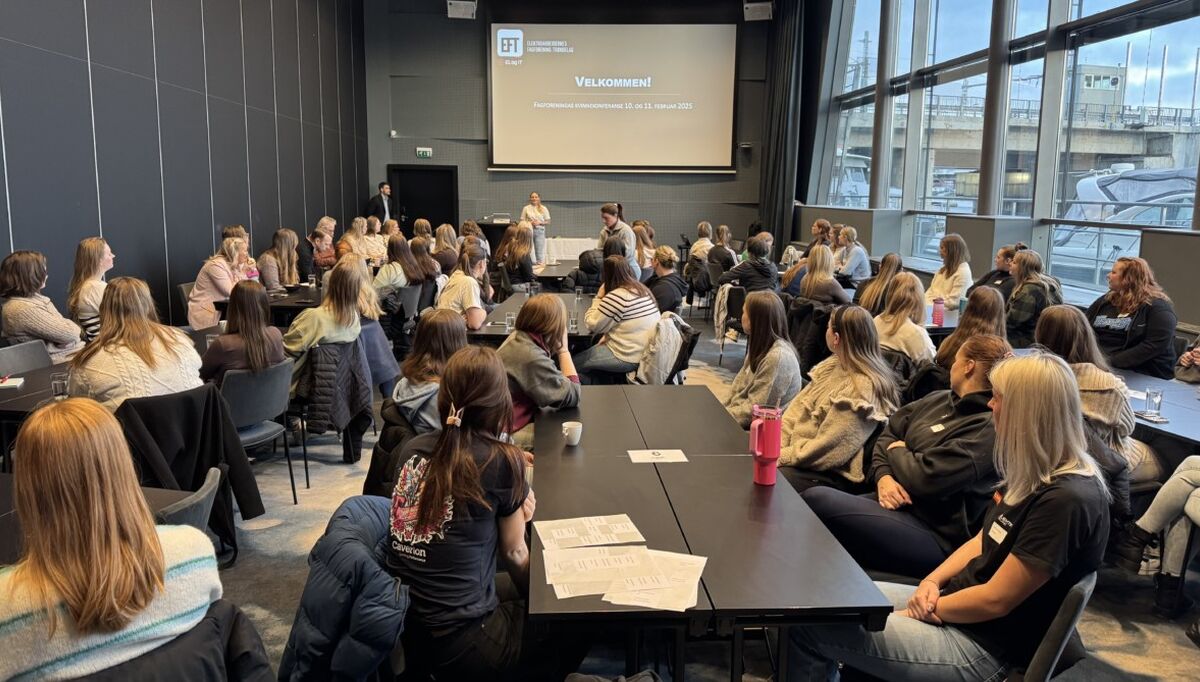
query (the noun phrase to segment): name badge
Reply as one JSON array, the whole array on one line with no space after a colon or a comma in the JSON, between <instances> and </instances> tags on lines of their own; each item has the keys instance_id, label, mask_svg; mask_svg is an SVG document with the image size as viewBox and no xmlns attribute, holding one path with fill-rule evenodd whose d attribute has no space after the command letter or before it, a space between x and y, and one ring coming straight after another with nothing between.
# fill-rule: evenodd
<instances>
[{"instance_id":1,"label":"name badge","mask_svg":"<svg viewBox=\"0 0 1200 682\"><path fill-rule=\"evenodd\" d=\"M943 424L935 424L930 427L932 432L937 433L943 432L945 428Z\"/></svg>"},{"instance_id":2,"label":"name badge","mask_svg":"<svg viewBox=\"0 0 1200 682\"><path fill-rule=\"evenodd\" d=\"M1007 530L1002 527L999 523L994 522L988 532L989 537L998 544L1002 544L1007 536Z\"/></svg>"}]
</instances>

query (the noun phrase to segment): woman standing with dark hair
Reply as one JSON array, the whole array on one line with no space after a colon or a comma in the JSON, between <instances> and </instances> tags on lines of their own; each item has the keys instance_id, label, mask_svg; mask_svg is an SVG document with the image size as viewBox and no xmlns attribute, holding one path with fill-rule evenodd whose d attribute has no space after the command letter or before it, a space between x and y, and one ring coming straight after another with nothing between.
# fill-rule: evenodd
<instances>
[{"instance_id":1,"label":"woman standing with dark hair","mask_svg":"<svg viewBox=\"0 0 1200 682\"><path fill-rule=\"evenodd\" d=\"M41 293L47 282L46 258L38 251L17 250L6 256L0 264L0 298L5 299L0 317L3 337L14 344L34 340L43 341L53 363L61 363L71 359L83 346L80 327L62 316L49 298Z\"/></svg>"},{"instance_id":2,"label":"woman standing with dark hair","mask_svg":"<svg viewBox=\"0 0 1200 682\"><path fill-rule=\"evenodd\" d=\"M748 428L753 417L752 410L755 405L786 409L801 388L802 381L797 354L787 335L786 318L782 302L778 296L770 292L753 292L747 296L741 320L743 330L748 336L746 355L742 366L732 382L729 396L722 402L727 411L744 428Z\"/></svg>"},{"instance_id":3,"label":"woman standing with dark hair","mask_svg":"<svg viewBox=\"0 0 1200 682\"><path fill-rule=\"evenodd\" d=\"M609 256L604 262L602 269L602 285L583 318L588 330L594 334L603 334L602 341L578 354L574 360L581 373L596 372L622 373L636 370L644 351L653 338L660 313L651 291L637 279L627 261L619 256Z\"/></svg>"},{"instance_id":4,"label":"woman standing with dark hair","mask_svg":"<svg viewBox=\"0 0 1200 682\"><path fill-rule=\"evenodd\" d=\"M1157 282L1147 260L1135 257L1120 257L1114 264L1108 276L1109 292L1097 299L1087 310L1087 317L1096 333L1099 346L1113 366L1164 379L1172 379L1175 360L1174 341L1177 319L1172 303Z\"/></svg>"},{"instance_id":5,"label":"woman standing with dark hair","mask_svg":"<svg viewBox=\"0 0 1200 682\"><path fill-rule=\"evenodd\" d=\"M404 635L405 648L424 651L436 677L449 680L504 679L560 679L575 670L582 658L580 648L534 640L533 629L524 627L529 576L529 551L525 539L526 526L533 517L537 502L524 476L526 459L521 450L502 439L513 420L506 370L494 350L470 345L456 353L446 365L437 402L441 431L415 437L403 447L400 469L392 499L391 528L385 556L388 568L410 589L411 609ZM508 572L512 585L496 582L497 562Z\"/></svg>"},{"instance_id":6,"label":"woman standing with dark hair","mask_svg":"<svg viewBox=\"0 0 1200 682\"><path fill-rule=\"evenodd\" d=\"M231 294L227 312L227 323L224 332L206 349L199 372L202 381L213 381L219 385L228 370L250 369L254 374L285 360L282 332L270 324L270 313L268 296L263 285L253 281L248 280L237 283Z\"/></svg>"},{"instance_id":7,"label":"woman standing with dark hair","mask_svg":"<svg viewBox=\"0 0 1200 682\"><path fill-rule=\"evenodd\" d=\"M641 270L637 258L638 254L636 237L631 227L624 222L623 209L620 203L607 203L602 206L600 210L603 226L597 244L597 248L604 248L607 240L612 237L618 237L623 241L625 257L630 266L635 280L640 280Z\"/></svg>"},{"instance_id":8,"label":"woman standing with dark hair","mask_svg":"<svg viewBox=\"0 0 1200 682\"><path fill-rule=\"evenodd\" d=\"M542 408L563 409L578 406L580 397L580 381L568 347L567 311L562 299L553 294L539 294L526 301L517 316L514 330L497 351L508 375L513 404L513 422L509 433L515 433L529 424Z\"/></svg>"}]
</instances>

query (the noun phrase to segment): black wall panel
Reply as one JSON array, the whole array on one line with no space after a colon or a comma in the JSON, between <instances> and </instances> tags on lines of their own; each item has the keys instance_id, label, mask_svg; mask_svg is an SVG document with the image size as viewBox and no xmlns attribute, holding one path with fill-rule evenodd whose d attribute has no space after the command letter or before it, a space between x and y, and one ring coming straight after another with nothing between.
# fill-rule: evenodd
<instances>
[{"instance_id":1,"label":"black wall panel","mask_svg":"<svg viewBox=\"0 0 1200 682\"><path fill-rule=\"evenodd\" d=\"M217 226L218 239L221 227L236 224L248 226L250 221L246 136L244 122L245 110L242 106L209 96L209 127L211 134L212 182L213 192L214 220Z\"/></svg>"},{"instance_id":2,"label":"black wall panel","mask_svg":"<svg viewBox=\"0 0 1200 682\"><path fill-rule=\"evenodd\" d=\"M273 67L271 5L274 0L249 0L242 2L242 26L244 38L246 105L265 111L274 111Z\"/></svg>"},{"instance_id":3,"label":"black wall panel","mask_svg":"<svg viewBox=\"0 0 1200 682\"><path fill-rule=\"evenodd\" d=\"M326 213L325 171L322 132L319 126L306 120L302 127L303 158L305 178L305 225L311 228L315 226L317 220Z\"/></svg>"},{"instance_id":4,"label":"black wall panel","mask_svg":"<svg viewBox=\"0 0 1200 682\"><path fill-rule=\"evenodd\" d=\"M341 147L341 185L342 211L343 215L349 215L353 216L361 214L365 207L365 200L360 202L356 191L355 184L357 169L355 155L355 139L351 133L345 132L340 135Z\"/></svg>"},{"instance_id":5,"label":"black wall panel","mask_svg":"<svg viewBox=\"0 0 1200 682\"><path fill-rule=\"evenodd\" d=\"M46 0L26 1L7 0L0 3L0 37L24 44L33 46L83 59L87 57L83 0Z\"/></svg>"},{"instance_id":6,"label":"black wall panel","mask_svg":"<svg viewBox=\"0 0 1200 682\"><path fill-rule=\"evenodd\" d=\"M315 224L309 224L305 214L304 202L305 192L303 151L301 145L300 124L298 120L277 116L279 143L278 149L280 178L279 182L282 213L280 224L296 231L299 237L307 233Z\"/></svg>"},{"instance_id":7,"label":"black wall panel","mask_svg":"<svg viewBox=\"0 0 1200 682\"><path fill-rule=\"evenodd\" d=\"M337 23L336 0L319 0L319 23L320 87L322 125L328 130L338 130L338 117L339 109L337 99L338 93L337 46L336 32Z\"/></svg>"},{"instance_id":8,"label":"black wall panel","mask_svg":"<svg viewBox=\"0 0 1200 682\"><path fill-rule=\"evenodd\" d=\"M158 77L160 81L203 93L205 87L204 34L202 28L202 13L201 0L156 0L152 6L154 17L154 32Z\"/></svg>"},{"instance_id":9,"label":"black wall panel","mask_svg":"<svg viewBox=\"0 0 1200 682\"><path fill-rule=\"evenodd\" d=\"M323 149L325 191L324 200L326 213L335 216L342 212L341 159L340 151L341 143L339 134L326 128L324 132L324 151ZM338 225L344 228L347 223L340 220Z\"/></svg>"},{"instance_id":10,"label":"black wall panel","mask_svg":"<svg viewBox=\"0 0 1200 682\"><path fill-rule=\"evenodd\" d=\"M302 120L306 123L321 124L321 57L318 38L318 0L298 0L300 61L300 91L302 106Z\"/></svg>"},{"instance_id":11,"label":"black wall panel","mask_svg":"<svg viewBox=\"0 0 1200 682\"><path fill-rule=\"evenodd\" d=\"M100 203L104 222L103 235L117 256L111 276L132 275L146 280L160 305L161 313L166 314L166 295L169 289L166 266L161 175L159 165L158 132L154 81L100 66L93 66L93 79L98 171L101 179Z\"/></svg>"},{"instance_id":12,"label":"black wall panel","mask_svg":"<svg viewBox=\"0 0 1200 682\"><path fill-rule=\"evenodd\" d=\"M253 213L248 228L252 235L252 252L255 256L270 245L271 236L280 223L279 188L276 170L275 117L271 112L262 112L256 109L248 109L250 184L250 196Z\"/></svg>"},{"instance_id":13,"label":"black wall panel","mask_svg":"<svg viewBox=\"0 0 1200 682\"><path fill-rule=\"evenodd\" d=\"M274 81L276 92L276 111L280 114L294 118L298 120L300 115L298 22L297 11L297 0L271 0L273 15L274 37Z\"/></svg>"},{"instance_id":14,"label":"black wall panel","mask_svg":"<svg viewBox=\"0 0 1200 682\"><path fill-rule=\"evenodd\" d=\"M89 10L87 18L92 62L149 78L154 78L154 60L153 37L151 30L151 0L104 0L98 3L93 1L88 6Z\"/></svg>"},{"instance_id":15,"label":"black wall panel","mask_svg":"<svg viewBox=\"0 0 1200 682\"><path fill-rule=\"evenodd\" d=\"M209 95L239 103L243 102L243 71L241 45L241 19L239 0L204 0L204 33L206 44L206 60Z\"/></svg>"}]
</instances>

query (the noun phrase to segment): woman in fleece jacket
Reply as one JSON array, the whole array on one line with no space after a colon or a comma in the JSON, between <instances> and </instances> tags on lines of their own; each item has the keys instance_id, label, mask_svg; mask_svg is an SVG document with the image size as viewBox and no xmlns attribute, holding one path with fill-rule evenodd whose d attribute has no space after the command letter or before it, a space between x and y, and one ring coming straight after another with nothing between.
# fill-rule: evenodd
<instances>
[{"instance_id":1,"label":"woman in fleece jacket","mask_svg":"<svg viewBox=\"0 0 1200 682\"><path fill-rule=\"evenodd\" d=\"M580 398L579 378L570 354L567 341L567 310L561 298L553 294L540 294L530 298L522 307L516 319L515 330L500 346L498 354L505 367L513 405L513 418L509 433L515 433L531 423L540 408L564 409L577 406Z\"/></svg>"},{"instance_id":2,"label":"woman in fleece jacket","mask_svg":"<svg viewBox=\"0 0 1200 682\"><path fill-rule=\"evenodd\" d=\"M874 446L871 475L877 491L875 496L855 496L830 488L812 488L803 493L805 500L847 550L863 566L906 576L923 577L943 562L951 552L976 533L999 479L993 464L995 432L991 408L992 389L988 376L993 365L1012 353L1007 341L995 335L976 335L960 347L950 372L952 389L932 393L897 410Z\"/></svg>"},{"instance_id":3,"label":"woman in fleece jacket","mask_svg":"<svg viewBox=\"0 0 1200 682\"><path fill-rule=\"evenodd\" d=\"M781 299L772 292L761 291L748 294L743 309L741 321L748 338L744 363L732 382L730 394L723 403L726 409L743 428L748 428L752 419L753 405L777 407L785 410L800 390L802 381L797 355L787 335L786 316Z\"/></svg>"},{"instance_id":4,"label":"woman in fleece jacket","mask_svg":"<svg viewBox=\"0 0 1200 682\"><path fill-rule=\"evenodd\" d=\"M870 313L859 306L843 305L833 311L826 333L826 342L833 355L815 366L810 373L810 381L791 403L783 415L781 451L779 464L794 487L801 490L816 484L805 472L822 472L818 482L828 483L829 477L846 487L863 483L865 476L861 454L866 442L880 424L884 423L898 406L899 392L893 371L882 358L876 330Z\"/></svg>"}]
</instances>

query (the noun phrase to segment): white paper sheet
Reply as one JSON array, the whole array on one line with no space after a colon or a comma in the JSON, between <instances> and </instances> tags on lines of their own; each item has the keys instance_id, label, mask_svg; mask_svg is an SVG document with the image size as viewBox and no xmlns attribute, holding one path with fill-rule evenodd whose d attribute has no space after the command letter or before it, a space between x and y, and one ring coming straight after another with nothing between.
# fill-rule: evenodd
<instances>
[{"instance_id":1,"label":"white paper sheet","mask_svg":"<svg viewBox=\"0 0 1200 682\"><path fill-rule=\"evenodd\" d=\"M633 463L659 463L686 462L688 461L683 451L676 449L665 449L661 450L629 450L628 453Z\"/></svg>"},{"instance_id":2,"label":"white paper sheet","mask_svg":"<svg viewBox=\"0 0 1200 682\"><path fill-rule=\"evenodd\" d=\"M1128 394L1130 399L1144 402L1146 398L1146 394L1145 392L1132 389L1127 389Z\"/></svg>"},{"instance_id":3,"label":"white paper sheet","mask_svg":"<svg viewBox=\"0 0 1200 682\"><path fill-rule=\"evenodd\" d=\"M614 590L604 594L603 600L610 603L673 611L683 611L697 604L698 596L698 587L707 559L704 557L653 550L649 550L650 557L667 578L670 586L665 588L634 590Z\"/></svg>"},{"instance_id":4,"label":"white paper sheet","mask_svg":"<svg viewBox=\"0 0 1200 682\"><path fill-rule=\"evenodd\" d=\"M547 583L553 585L562 584L610 582L614 590L631 590L669 587L671 583L651 557L645 546L619 546L615 547L581 547L565 549L546 549L544 555Z\"/></svg>"},{"instance_id":5,"label":"white paper sheet","mask_svg":"<svg viewBox=\"0 0 1200 682\"><path fill-rule=\"evenodd\" d=\"M535 521L534 526L545 549L561 549L590 546L623 544L644 542L646 541L626 513L620 515L581 517L577 518L541 521Z\"/></svg>"}]
</instances>

